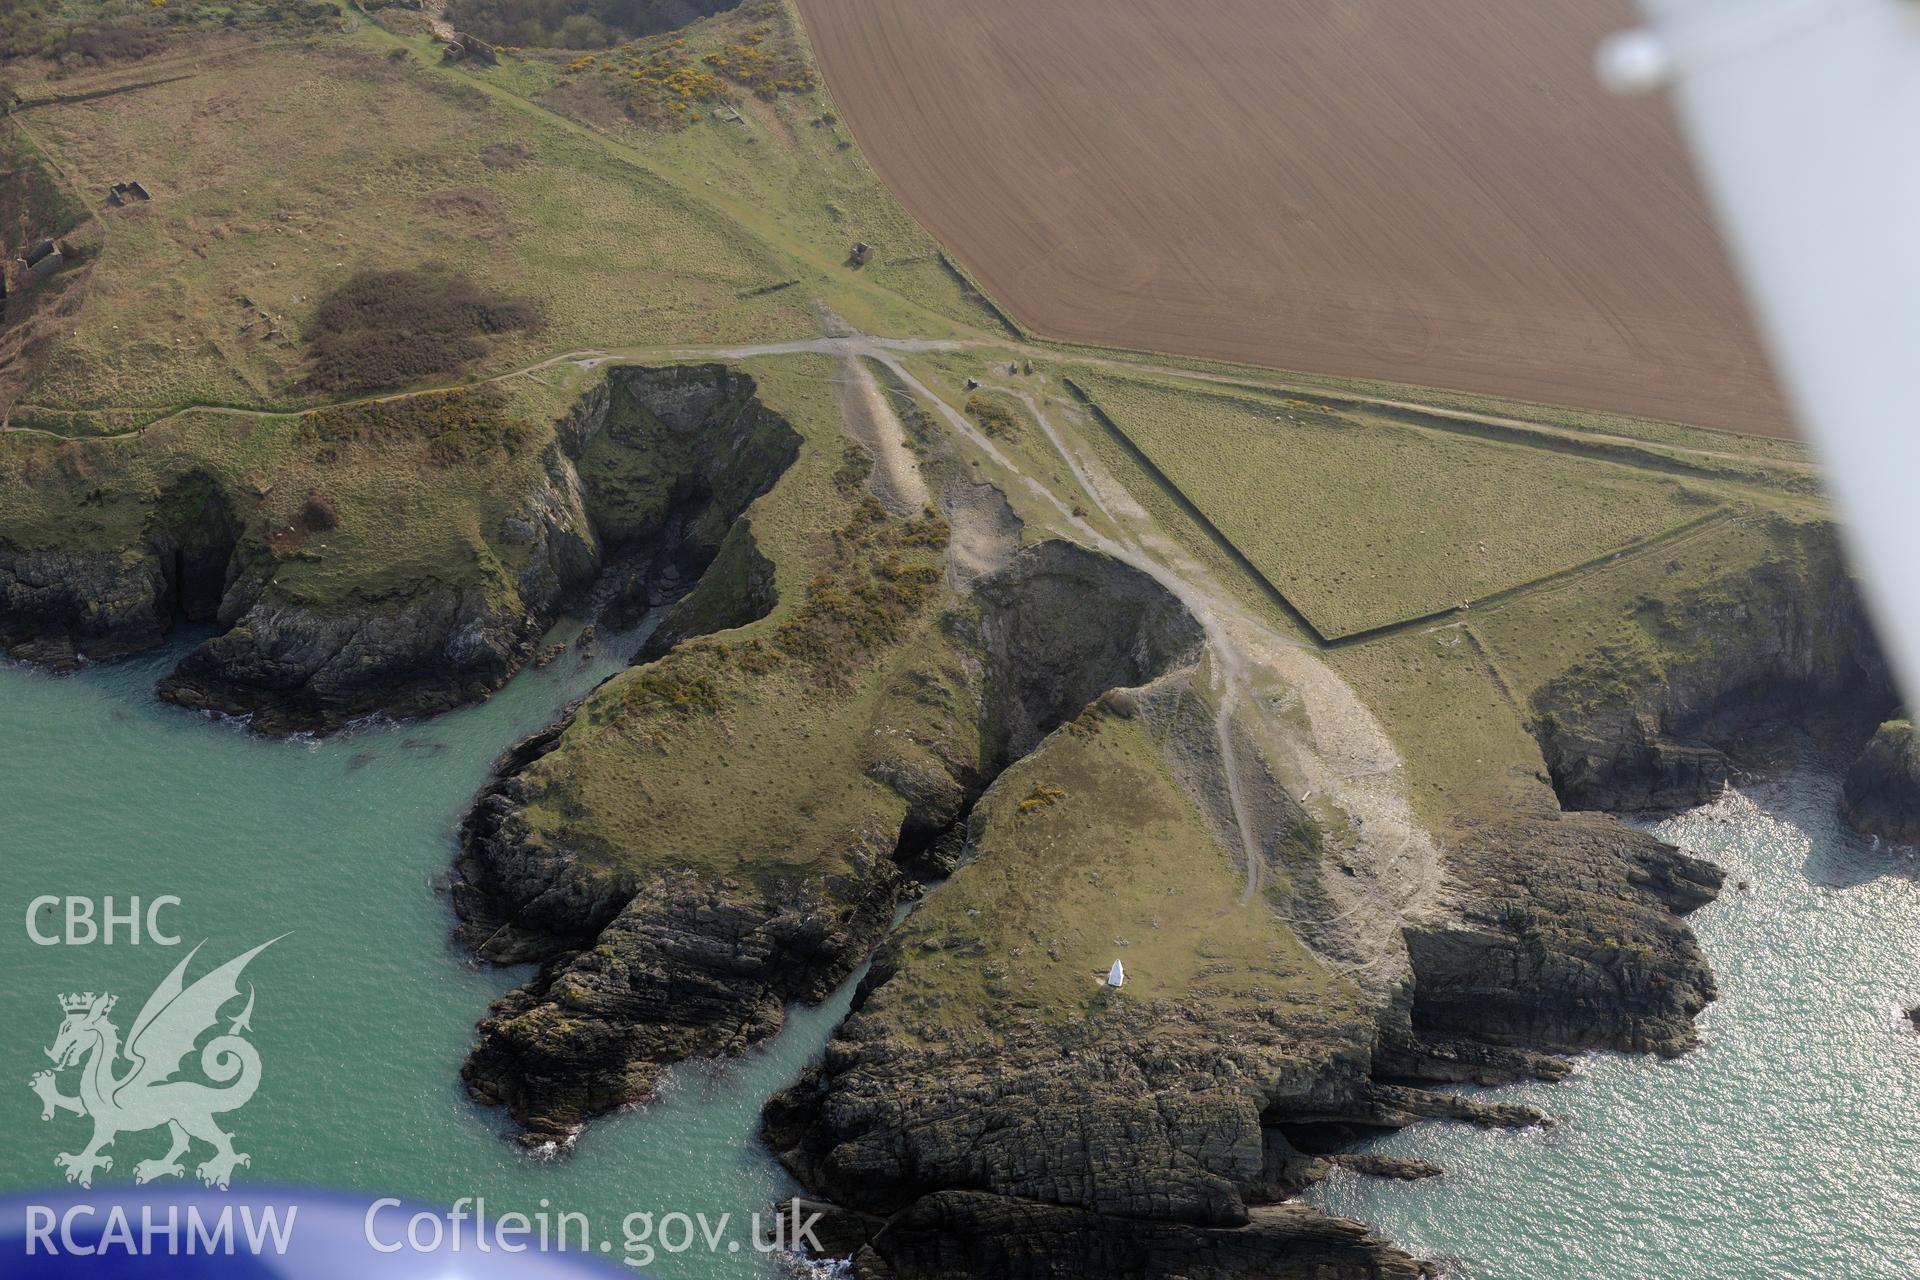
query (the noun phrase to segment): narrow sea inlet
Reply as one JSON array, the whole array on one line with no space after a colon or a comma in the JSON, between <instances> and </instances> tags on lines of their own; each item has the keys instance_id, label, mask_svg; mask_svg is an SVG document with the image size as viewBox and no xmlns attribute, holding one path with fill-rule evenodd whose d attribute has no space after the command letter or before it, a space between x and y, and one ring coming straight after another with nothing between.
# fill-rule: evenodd
<instances>
[{"instance_id":1,"label":"narrow sea inlet","mask_svg":"<svg viewBox=\"0 0 1920 1280\"><path fill-rule=\"evenodd\" d=\"M645 1273L663 1277L780 1274L776 1261L752 1251L750 1217L792 1187L755 1139L761 1103L818 1052L851 998L851 982L825 1007L794 1011L783 1033L740 1062L682 1067L653 1106L596 1122L567 1161L539 1161L502 1138L505 1113L472 1105L457 1078L477 1018L517 973L475 968L448 939L453 915L434 885L447 869L456 824L499 750L554 719L569 701L624 664L639 639L602 635L590 661L569 652L545 669L528 669L490 702L419 724L367 728L323 741L271 741L155 701L150 686L178 660L181 645L61 680L15 667L0 667L0 901L7 909L0 935L0 1022L9 1027L0 1062L0 1193L65 1186L52 1158L85 1142L85 1122L64 1113L44 1123L28 1078L47 1067L66 992L113 991L122 1027L190 947L205 940L194 975L282 933L245 971L257 993L251 1024L263 1067L259 1094L223 1121L250 1160L233 1185L319 1185L444 1204L484 1196L489 1214L582 1212L621 1259L629 1213L732 1215L716 1255L700 1241L677 1255L656 1247ZM41 895L182 900L160 918L182 945L36 946L25 929L26 903ZM165 1132L122 1134L95 1188L131 1183L135 1162L163 1153Z\"/></svg>"},{"instance_id":2,"label":"narrow sea inlet","mask_svg":"<svg viewBox=\"0 0 1920 1280\"><path fill-rule=\"evenodd\" d=\"M456 1077L477 1017L514 974L473 968L447 938L452 916L433 885L446 869L455 825L495 755L622 664L635 641L603 636L593 655L526 671L489 703L420 724L368 728L324 741L269 741L153 701L149 689L179 649L61 679L0 668L0 886L9 916L0 929L0 1015L10 1027L0 1071L0 1191L57 1185L53 1157L80 1139L72 1116L44 1123L26 1080L45 1065L65 992L112 990L134 1008L192 944L206 940L196 971L284 933L248 970L264 1077L258 1097L230 1118L249 1184L319 1184L443 1203L484 1195L491 1213L579 1211L615 1240L628 1213L733 1215L733 1230L790 1186L754 1138L761 1103L822 1047L852 988L819 1009L793 1011L784 1033L741 1062L681 1068L657 1104L595 1123L569 1160L543 1163L501 1139L503 1115L468 1103ZM1702 1050L1679 1061L1596 1055L1569 1082L1497 1091L1564 1117L1545 1135L1424 1124L1382 1140L1378 1149L1442 1163L1446 1177L1412 1186L1335 1175L1313 1197L1475 1280L1561 1280L1575 1276L1869 1279L1920 1274L1920 1041L1900 1012L1920 998L1920 860L1854 838L1839 821L1835 778L1812 764L1660 826L1657 832L1728 867L1727 893L1692 918L1719 977L1721 997L1705 1016ZM40 895L182 900L165 918L184 945L38 946L24 930L25 903ZM746 1249L712 1255L701 1247L655 1254L647 1271L666 1277L775 1274L776 1264ZM159 1134L125 1134L100 1185L130 1181L133 1164L164 1145Z\"/></svg>"}]
</instances>

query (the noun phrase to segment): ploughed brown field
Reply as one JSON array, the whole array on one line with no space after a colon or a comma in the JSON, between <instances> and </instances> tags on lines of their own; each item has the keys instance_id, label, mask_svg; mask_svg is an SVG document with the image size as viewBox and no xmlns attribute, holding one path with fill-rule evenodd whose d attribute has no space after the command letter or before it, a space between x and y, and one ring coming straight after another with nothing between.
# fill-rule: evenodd
<instances>
[{"instance_id":1,"label":"ploughed brown field","mask_svg":"<svg viewBox=\"0 0 1920 1280\"><path fill-rule=\"evenodd\" d=\"M1619 100L1595 86L1590 57L1598 39L1634 20L1625 0L798 0L832 91L872 164L915 213L1016 317L1044 336L1590 408L1768 434L1790 434L1787 417L1668 115L1658 100Z\"/></svg>"}]
</instances>

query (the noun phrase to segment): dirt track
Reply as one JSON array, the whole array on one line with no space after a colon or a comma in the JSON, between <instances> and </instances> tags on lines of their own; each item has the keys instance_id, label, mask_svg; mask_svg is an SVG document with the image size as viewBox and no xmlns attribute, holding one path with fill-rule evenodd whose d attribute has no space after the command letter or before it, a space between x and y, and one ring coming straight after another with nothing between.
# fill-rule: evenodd
<instances>
[{"instance_id":1,"label":"dirt track","mask_svg":"<svg viewBox=\"0 0 1920 1280\"><path fill-rule=\"evenodd\" d=\"M894 0L798 0L833 93L873 165L908 206L1024 322L1047 336L1595 408L1768 434L1791 434L1718 242L1661 105L1613 99L1595 87L1589 61L1598 37L1634 20L1626 0L1439 0L1419 5L1390 0L999 0L906 4Z\"/></svg>"},{"instance_id":2,"label":"dirt track","mask_svg":"<svg viewBox=\"0 0 1920 1280\"><path fill-rule=\"evenodd\" d=\"M869 490L896 517L907 518L919 515L929 504L929 492L906 440L900 421L866 365L855 355L843 359L837 393L839 407L848 431L866 450L874 465L867 481Z\"/></svg>"}]
</instances>

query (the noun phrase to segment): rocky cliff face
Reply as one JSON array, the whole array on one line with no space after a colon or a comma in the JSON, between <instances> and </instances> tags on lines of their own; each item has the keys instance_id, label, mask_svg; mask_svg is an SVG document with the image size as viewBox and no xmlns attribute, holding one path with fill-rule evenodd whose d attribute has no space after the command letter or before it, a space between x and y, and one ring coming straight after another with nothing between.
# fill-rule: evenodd
<instances>
[{"instance_id":1,"label":"rocky cliff face","mask_svg":"<svg viewBox=\"0 0 1920 1280\"><path fill-rule=\"evenodd\" d=\"M705 572L700 575L692 590L675 602L649 634L634 661L641 663L653 661L688 639L746 625L770 613L777 600L774 565L760 552L747 517L734 523Z\"/></svg>"},{"instance_id":2,"label":"rocky cliff face","mask_svg":"<svg viewBox=\"0 0 1920 1280\"><path fill-rule=\"evenodd\" d=\"M1903 719L1882 723L1845 777L1844 796L1849 821L1858 831L1900 845L1920 844L1920 750L1911 721Z\"/></svg>"},{"instance_id":3,"label":"rocky cliff face","mask_svg":"<svg viewBox=\"0 0 1920 1280\"><path fill-rule=\"evenodd\" d=\"M1093 1275L1394 1276L1423 1274L1418 1262L1355 1225L1280 1201L1325 1174L1359 1136L1435 1118L1506 1127L1545 1123L1539 1112L1426 1089L1425 1081L1493 1083L1563 1076L1570 1065L1550 1053L1595 1047L1676 1052L1692 1042L1691 1019L1713 995L1713 979L1681 915L1711 899L1721 879L1712 867L1606 817L1543 812L1466 833L1447 850L1447 890L1400 931L1410 981L1398 991L1365 986L1310 953L1280 949L1293 926L1256 905L1253 950L1235 941L1231 912L1172 939L1174 900L1158 889L1116 917L1052 888L1058 875L1097 877L1104 895L1122 900L1157 862L1185 858L1188 837L1142 795L1154 789L1101 755L1085 770L1070 763L1091 742L1135 729L1091 713L1060 730L992 790L974 813L970 857L882 950L820 1067L768 1105L764 1136L805 1187L852 1211L860 1276ZM1103 955L1128 946L1129 989L1044 995L1071 938L1092 931ZM1190 684L1171 676L1120 700L1151 740L1178 738L1195 713ZM1059 820L1092 845L1061 862L1033 804L1045 777L1073 796L1109 784ZM1109 810L1153 835L1120 870L1093 851L1105 837L1074 814ZM1182 964L1168 947L1196 949L1175 997L1130 989ZM1300 809L1278 809L1289 829L1260 831L1304 854ZM1433 1168L1367 1165L1385 1176L1427 1176ZM1035 967L1021 953L1045 948L1056 963ZM953 974L984 973L978 989Z\"/></svg>"},{"instance_id":4,"label":"rocky cliff face","mask_svg":"<svg viewBox=\"0 0 1920 1280\"><path fill-rule=\"evenodd\" d=\"M431 570L348 588L322 601L279 586L272 539L245 528L219 478L191 472L155 498L140 541L112 553L23 550L0 540L0 640L13 656L68 670L82 659L109 659L158 645L178 620L218 624L224 631L188 654L158 690L183 706L249 717L259 732L328 731L362 715L430 715L489 695L531 658L541 634L609 566L620 576L605 592L615 604L647 607L676 599L719 552L736 518L793 462L797 433L755 400L752 379L717 364L656 369L615 368L561 424L510 511L485 533L484 567L464 578Z\"/></svg>"},{"instance_id":5,"label":"rocky cliff face","mask_svg":"<svg viewBox=\"0 0 1920 1280\"><path fill-rule=\"evenodd\" d=\"M84 660L108 660L157 645L178 619L202 623L216 620L221 600L241 571L238 524L217 479L204 471L190 471L173 480L151 503L140 545L109 553L58 549L23 549L0 535L0 642L10 656L66 672Z\"/></svg>"},{"instance_id":6,"label":"rocky cliff face","mask_svg":"<svg viewBox=\"0 0 1920 1280\"><path fill-rule=\"evenodd\" d=\"M1672 600L1644 600L1637 619L1646 638L1642 646L1600 648L1534 696L1535 731L1560 798L1570 808L1614 811L1675 810L1708 802L1724 787L1743 744L1771 725L1819 723L1856 737L1892 709L1891 679L1831 526L1768 518L1778 553L1754 569L1730 572L1711 588L1684 593Z\"/></svg>"},{"instance_id":7,"label":"rocky cliff face","mask_svg":"<svg viewBox=\"0 0 1920 1280\"><path fill-rule=\"evenodd\" d=\"M1057 539L1025 549L1004 570L979 580L972 593L981 613L981 644L988 658L990 680L987 711L997 757L1004 763L1030 752L1047 732L1076 715L1105 690L1137 686L1195 656L1203 639L1200 625L1172 595L1144 575Z\"/></svg>"},{"instance_id":8,"label":"rocky cliff face","mask_svg":"<svg viewBox=\"0 0 1920 1280\"><path fill-rule=\"evenodd\" d=\"M930 845L958 854L965 841L958 823L992 776L1007 724L1049 729L1085 704L1058 691L1083 685L1092 691L1146 676L1194 649L1200 635L1165 592L1141 574L1068 544L1043 544L1025 552L987 586L979 613L956 600L926 647L904 656L865 738L882 744L867 761L847 760L831 789L782 824L781 844L827 843L843 873L757 875L751 850L718 851L745 861L737 874L718 873L707 850L647 871L617 870L566 835L556 840L535 834L525 812L538 790L529 772L560 743L568 726L556 726L510 752L464 825L453 893L461 939L490 961L542 963L536 978L491 1008L462 1074L473 1097L507 1106L528 1145L563 1143L596 1113L650 1096L666 1063L736 1053L780 1028L785 1003L821 1000L874 952L912 883L906 869L938 864ZM674 616L728 618L739 615L756 578L728 571L724 555L687 600L704 603ZM1130 624L1109 634L1086 609L1061 609L1061 592L1082 603L1103 599ZM947 730L931 734L924 719L931 710ZM713 798L688 793L682 803L708 805Z\"/></svg>"},{"instance_id":9,"label":"rocky cliff face","mask_svg":"<svg viewBox=\"0 0 1920 1280\"><path fill-rule=\"evenodd\" d=\"M732 1056L779 1030L789 1001L817 1003L843 981L889 925L902 884L880 849L873 850L875 875L848 881L800 881L778 896L709 879L691 871L653 875L631 883L633 894L584 949L549 958L535 979L496 1002L480 1025L476 1044L461 1072L474 1099L507 1107L528 1146L568 1143L588 1117L651 1096L666 1065L689 1059Z\"/></svg>"},{"instance_id":10,"label":"rocky cliff face","mask_svg":"<svg viewBox=\"0 0 1920 1280\"><path fill-rule=\"evenodd\" d=\"M1637 643L1599 646L1533 695L1534 729L1559 799L1569 810L1662 811L1706 804L1725 786L1740 760L1760 755L1781 730L1809 731L1828 744L1852 746L1894 702L1890 675L1830 525L1761 517L1771 553L1754 565L1721 571L1704 585L1636 605ZM1460 890L1441 923L1421 922L1407 932L1417 979L1411 1022L1418 1031L1561 1051L1599 1046L1677 1054L1696 1043L1692 1019L1715 994L1711 972L1679 916L1713 898L1722 883L1719 871L1606 817L1543 809L1468 824L1449 849L1449 868ZM1849 802L1860 821L1896 827L1920 810L1907 739L1890 725L1864 753L1849 784Z\"/></svg>"},{"instance_id":11,"label":"rocky cliff face","mask_svg":"<svg viewBox=\"0 0 1920 1280\"><path fill-rule=\"evenodd\" d=\"M940 623L863 678L888 694L852 712L875 756L855 754L777 824L785 841L823 840L850 853L837 874L763 879L748 868L793 855L685 848L673 859L607 857L584 811L532 819L554 774L541 764L578 729L563 724L507 759L466 825L455 896L465 938L487 959L540 962L537 978L490 1010L464 1074L473 1096L507 1105L531 1143L561 1142L597 1111L648 1096L667 1062L736 1051L778 1028L783 1001L819 999L879 945L872 969L820 1066L766 1108L764 1135L802 1184L835 1202L836 1238L868 1280L971 1275L1415 1276L1423 1265L1361 1228L1282 1201L1341 1163L1386 1176L1430 1176L1431 1167L1353 1160L1344 1150L1362 1135L1435 1118L1498 1126L1544 1123L1540 1114L1425 1086L1560 1078L1579 1049L1685 1052L1715 981L1683 917L1719 892L1718 870L1607 815L1563 810L1545 787L1511 811L1460 822L1440 837L1437 888L1386 924L1377 955L1322 935L1311 886L1356 876L1367 833L1325 825L1249 748L1239 766L1267 883L1233 866L1207 697L1193 677L1203 633L1182 605L1141 573L1066 543L1042 543L944 600ZM1887 697L1886 678L1825 530L1782 525L1778 559L1677 599L1641 604L1644 650L1597 652L1543 689L1533 705L1553 780L1570 805L1694 802L1727 777L1728 757L1768 722L1820 704L1849 716ZM772 569L739 525L678 615L677 640L763 611ZM670 762L694 746L651 736L631 786L668 791L677 809L740 799L725 778L689 782ZM915 874L947 876L902 928L889 925ZM660 671L703 647L753 662L758 641L675 648ZM1117 952L1128 960L1129 986L1109 992L1095 980ZM591 708L581 711L601 736L626 727Z\"/></svg>"},{"instance_id":12,"label":"rocky cliff face","mask_svg":"<svg viewBox=\"0 0 1920 1280\"><path fill-rule=\"evenodd\" d=\"M0 643L10 657L62 671L73 670L83 659L108 660L144 650L160 643L173 620L164 603L170 593L166 570L158 554L95 554L47 549L25 549L0 542Z\"/></svg>"},{"instance_id":13,"label":"rocky cliff face","mask_svg":"<svg viewBox=\"0 0 1920 1280\"><path fill-rule=\"evenodd\" d=\"M984 1276L1120 1276L1152 1280L1239 1280L1246 1277L1299 1277L1303 1280L1412 1280L1435 1273L1412 1257L1371 1235L1363 1224L1329 1216L1301 1204L1274 1204L1253 1209L1244 1223L1233 1226L1207 1226L1161 1220L1111 1217L1057 1205L964 1191L949 1191L927 1196L890 1220L854 1254L852 1273L858 1280L913 1276L933 1280L972 1280Z\"/></svg>"},{"instance_id":14,"label":"rocky cliff face","mask_svg":"<svg viewBox=\"0 0 1920 1280\"><path fill-rule=\"evenodd\" d=\"M730 876L683 865L643 873L610 868L570 847L534 839L522 810L532 791L523 773L554 750L567 726L565 721L510 750L463 826L453 894L460 940L492 963L540 963L537 975L490 1008L461 1074L471 1097L507 1108L528 1147L564 1147L591 1116L652 1096L663 1067L685 1059L733 1055L779 1030L789 1001L818 1002L838 986L882 939L906 883L892 859L894 832L883 824L855 824L839 831L850 870L839 875Z\"/></svg>"},{"instance_id":15,"label":"rocky cliff face","mask_svg":"<svg viewBox=\"0 0 1920 1280\"><path fill-rule=\"evenodd\" d=\"M758 401L752 377L719 364L617 369L557 427L561 446L577 466L596 531L614 552L655 543L671 529L674 545L659 549L678 558L689 580L698 576L714 558L733 523L756 497L766 492L798 455L801 438L786 421Z\"/></svg>"},{"instance_id":16,"label":"rocky cliff face","mask_svg":"<svg viewBox=\"0 0 1920 1280\"><path fill-rule=\"evenodd\" d=\"M495 546L519 567L484 585L456 585L425 578L390 594L331 602L325 606L287 597L273 586L271 559L236 555L211 620L226 629L191 651L157 687L162 697L189 708L250 717L258 732L328 731L358 717L379 713L402 717L430 715L482 698L503 685L528 659L565 600L592 581L603 556L570 461L552 450L541 483L523 497L520 511L503 523Z\"/></svg>"},{"instance_id":17,"label":"rocky cliff face","mask_svg":"<svg viewBox=\"0 0 1920 1280\"><path fill-rule=\"evenodd\" d=\"M1543 812L1535 816L1515 815L1472 825L1449 844L1447 864L1453 886L1447 907L1409 925L1404 932L1415 976L1410 1019L1414 1035L1560 1053L1597 1048L1678 1054L1698 1040L1693 1020L1716 995L1712 970L1681 917L1716 897L1724 879L1718 868L1604 815ZM1425 1068L1402 1062L1394 1070L1426 1074Z\"/></svg>"}]
</instances>

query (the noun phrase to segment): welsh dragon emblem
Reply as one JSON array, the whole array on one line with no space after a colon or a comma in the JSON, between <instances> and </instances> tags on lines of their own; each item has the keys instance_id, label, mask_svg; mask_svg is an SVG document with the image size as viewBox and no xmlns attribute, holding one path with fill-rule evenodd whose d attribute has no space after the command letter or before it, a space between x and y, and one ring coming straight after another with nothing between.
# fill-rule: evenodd
<instances>
[{"instance_id":1,"label":"welsh dragon emblem","mask_svg":"<svg viewBox=\"0 0 1920 1280\"><path fill-rule=\"evenodd\" d=\"M109 1019L117 1000L111 993L65 995L60 998L64 1018L48 1055L55 1067L35 1074L29 1084L43 1101L42 1120L66 1111L93 1119L92 1140L79 1152L54 1157L69 1182L90 1188L95 1171L112 1169L112 1159L102 1153L120 1134L166 1126L171 1147L159 1158L139 1161L133 1168L137 1184L185 1174L182 1160L196 1139L213 1147L212 1155L196 1167L197 1176L208 1186L226 1189L236 1166L251 1164L214 1118L244 1106L259 1087L260 1063L256 1048L242 1035L249 1030L255 997L249 984L244 1008L199 1050L200 1072L213 1083L174 1078L204 1033L218 1028L221 1009L240 995L238 982L243 969L276 938L244 953L186 986L185 973L199 946L180 962L145 1002L122 1045L118 1028ZM81 1071L77 1096L60 1093L57 1075L77 1065Z\"/></svg>"}]
</instances>

